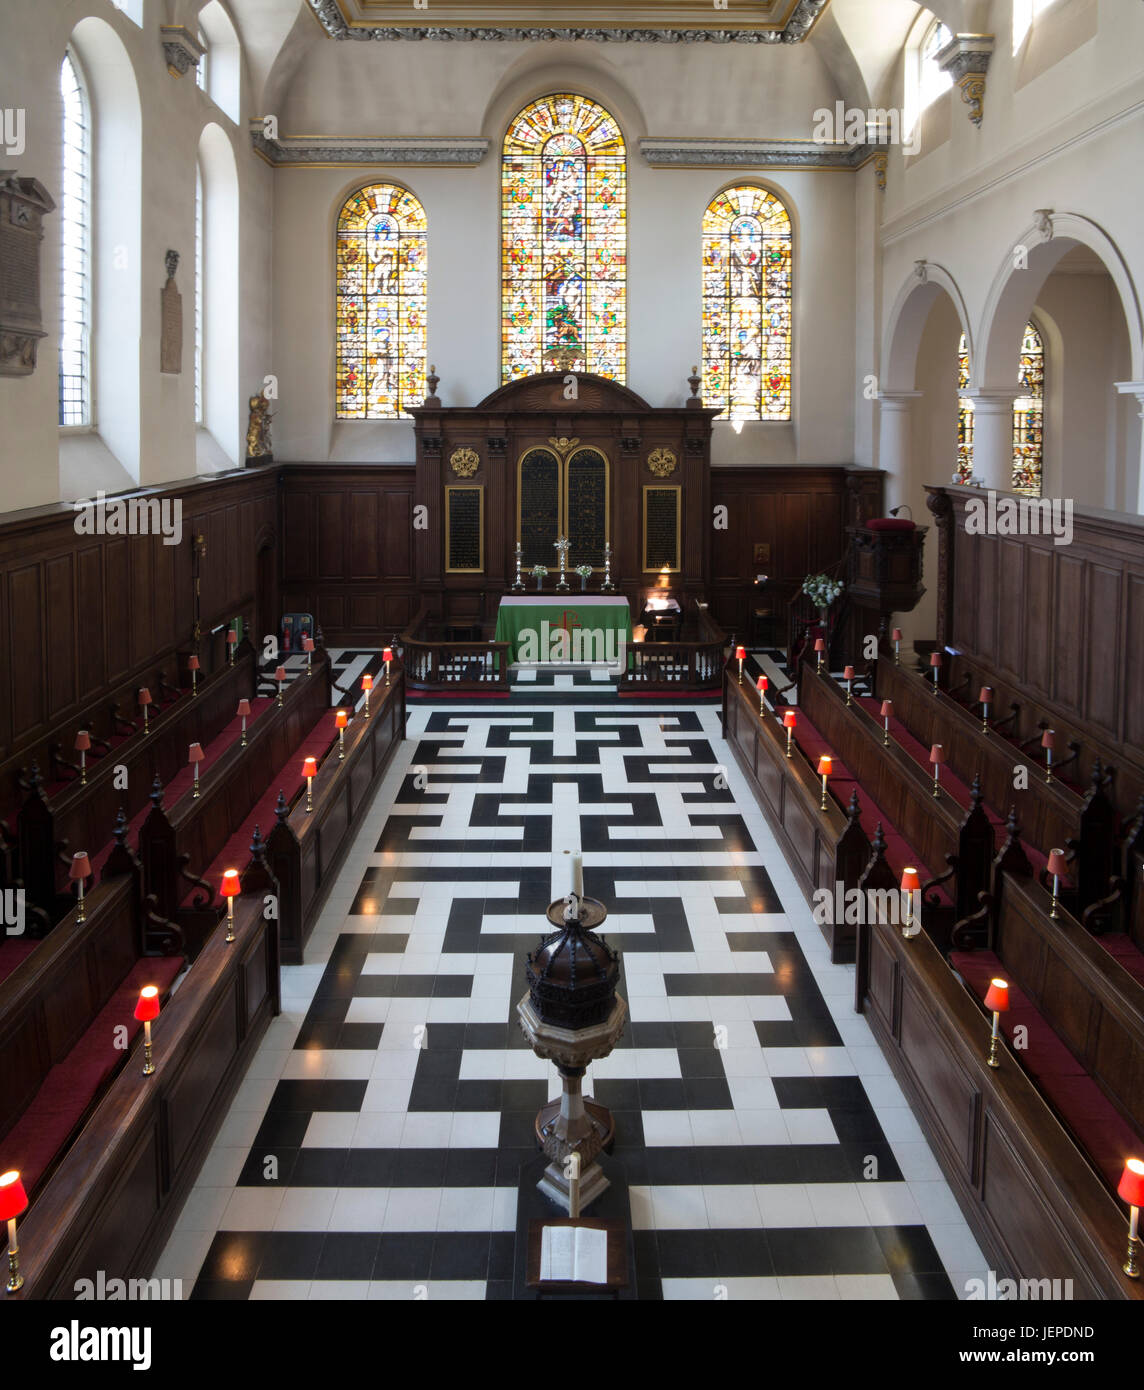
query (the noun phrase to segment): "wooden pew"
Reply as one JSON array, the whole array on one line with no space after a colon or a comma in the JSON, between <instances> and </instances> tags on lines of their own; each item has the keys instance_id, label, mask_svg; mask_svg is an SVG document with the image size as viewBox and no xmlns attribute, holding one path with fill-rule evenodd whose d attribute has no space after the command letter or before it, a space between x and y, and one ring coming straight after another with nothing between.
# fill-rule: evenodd
<instances>
[{"instance_id":1,"label":"wooden pew","mask_svg":"<svg viewBox=\"0 0 1144 1390\"><path fill-rule=\"evenodd\" d=\"M932 796L932 782L912 756L894 742L884 745L882 729L859 703L846 706L844 692L828 675L817 676L812 666L804 665L799 672L799 706L856 778L927 865L952 887L953 915L948 924L976 909L980 892L990 887L990 867L995 849L994 829L982 808L979 787L967 812L946 792L938 798Z\"/></svg>"},{"instance_id":2,"label":"wooden pew","mask_svg":"<svg viewBox=\"0 0 1144 1390\"><path fill-rule=\"evenodd\" d=\"M140 829L139 844L146 892L154 895L159 913L178 921L188 889L199 884L206 895L199 906L206 906L218 885L207 886L200 877L272 784L307 732L330 709L330 669L328 657L321 652L309 677L300 675L285 688L282 708L269 707L251 724L245 749L237 738L206 766L200 780L200 797L182 796L172 807L164 808L161 789L152 792L152 809Z\"/></svg>"},{"instance_id":3,"label":"wooden pew","mask_svg":"<svg viewBox=\"0 0 1144 1390\"><path fill-rule=\"evenodd\" d=\"M346 733L344 761L332 753L319 768L313 787L313 810L307 814L304 791L296 796L292 806L281 796L276 813L277 822L267 838L267 859L271 871L280 884L280 930L282 959L285 964L301 964L306 943L376 785L405 732L406 715L404 669L396 660L391 667L391 686L375 689L368 721L359 711Z\"/></svg>"},{"instance_id":4,"label":"wooden pew","mask_svg":"<svg viewBox=\"0 0 1144 1390\"><path fill-rule=\"evenodd\" d=\"M142 1076L142 1044L136 1043L124 1066L20 1224L23 1288L9 1299L74 1299L79 1279L148 1277L216 1134L246 1068L279 1004L276 923L263 919L260 893L237 899L235 941L227 944L224 932L213 933L181 985L153 1025L155 1074Z\"/></svg>"},{"instance_id":5,"label":"wooden pew","mask_svg":"<svg viewBox=\"0 0 1144 1390\"><path fill-rule=\"evenodd\" d=\"M1144 1300L1144 1285L1122 1274L1128 1235L1126 1213L1008 1052L996 1070L986 1066L991 1024L925 933L907 940L898 929L878 922L859 926L859 1005L903 1089L987 1259L999 1278L1059 1279L1071 1298Z\"/></svg>"},{"instance_id":6,"label":"wooden pew","mask_svg":"<svg viewBox=\"0 0 1144 1390\"><path fill-rule=\"evenodd\" d=\"M86 786L77 777L49 797L35 767L29 778L29 790L18 816L19 866L28 899L46 910L54 922L71 907L66 868L70 854L83 848L93 855L105 842L117 809L124 808L129 820L145 805L155 777L166 783L185 763L190 742L208 743L234 718L238 700L253 695L258 672L250 646L236 657L234 667L224 666L200 685L197 696L186 694L159 711L150 721L150 730L145 736L140 728L98 760L89 760ZM117 767L126 770L126 785L116 773Z\"/></svg>"}]
</instances>

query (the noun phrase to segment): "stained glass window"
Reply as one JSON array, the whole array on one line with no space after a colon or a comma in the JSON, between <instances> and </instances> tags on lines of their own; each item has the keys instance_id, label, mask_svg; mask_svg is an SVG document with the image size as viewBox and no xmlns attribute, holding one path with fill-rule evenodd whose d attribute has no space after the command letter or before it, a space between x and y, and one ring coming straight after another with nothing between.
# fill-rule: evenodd
<instances>
[{"instance_id":1,"label":"stained glass window","mask_svg":"<svg viewBox=\"0 0 1144 1390\"><path fill-rule=\"evenodd\" d=\"M62 151L60 334L59 363L59 426L87 425L91 423L90 381L90 258L91 224L90 163L90 127L88 102L75 61L69 51L61 65L60 86L63 105Z\"/></svg>"},{"instance_id":2,"label":"stained glass window","mask_svg":"<svg viewBox=\"0 0 1144 1390\"><path fill-rule=\"evenodd\" d=\"M393 184L376 184L359 189L346 201L339 215L337 231L337 307L336 416L340 419L381 419L408 418L410 406L420 406L425 398L426 352L427 219L423 207L407 189Z\"/></svg>"},{"instance_id":3,"label":"stained glass window","mask_svg":"<svg viewBox=\"0 0 1144 1390\"><path fill-rule=\"evenodd\" d=\"M502 377L506 381L545 371L585 371L622 381L626 371L626 169L624 140L615 119L598 104L575 94L556 94L534 102L514 118L505 137L502 162Z\"/></svg>"},{"instance_id":4,"label":"stained glass window","mask_svg":"<svg viewBox=\"0 0 1144 1390\"><path fill-rule=\"evenodd\" d=\"M973 469L974 404L972 400L959 393L957 472L954 480L965 484L971 477ZM958 354L958 387L960 393L968 389L970 374L969 356L965 334L960 339Z\"/></svg>"},{"instance_id":5,"label":"stained glass window","mask_svg":"<svg viewBox=\"0 0 1144 1390\"><path fill-rule=\"evenodd\" d=\"M1018 381L1021 393L1013 404L1013 463L1011 488L1014 492L1039 496L1042 489L1043 461L1044 357L1042 337L1032 322L1026 325L1023 336ZM971 399L959 394L957 481L966 482L971 478L973 470L974 405ZM959 347L958 374L959 393L965 391L969 385L970 365L965 336L961 336Z\"/></svg>"},{"instance_id":6,"label":"stained glass window","mask_svg":"<svg viewBox=\"0 0 1144 1390\"><path fill-rule=\"evenodd\" d=\"M707 208L703 221L703 398L706 406L721 406L729 420L790 420L791 414L792 270L792 235L789 215L781 202L769 191L751 185L726 189Z\"/></svg>"},{"instance_id":7,"label":"stained glass window","mask_svg":"<svg viewBox=\"0 0 1144 1390\"><path fill-rule=\"evenodd\" d=\"M1041 336L1033 324L1029 323L1025 328L1022 343L1018 383L1021 394L1014 403L1013 420L1013 491L1038 496L1042 489L1043 451L1044 354Z\"/></svg>"}]
</instances>

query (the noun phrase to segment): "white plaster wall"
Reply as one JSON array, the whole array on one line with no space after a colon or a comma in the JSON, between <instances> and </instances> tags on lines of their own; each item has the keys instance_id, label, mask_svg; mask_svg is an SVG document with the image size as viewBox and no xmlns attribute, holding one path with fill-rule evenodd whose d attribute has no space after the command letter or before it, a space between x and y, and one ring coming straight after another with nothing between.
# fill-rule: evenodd
<instances>
[{"instance_id":1,"label":"white plaster wall","mask_svg":"<svg viewBox=\"0 0 1144 1390\"><path fill-rule=\"evenodd\" d=\"M1095 36L1014 90L1008 0L998 0L992 23L999 40L988 78L984 123L975 130L956 90L949 95L954 123L949 141L904 168L898 152L891 156L883 232L882 357L892 334L891 311L917 260L925 259L948 270L964 298L975 339L975 360L982 360L986 347L987 307L994 280L1013 271L1015 245L1031 225L1036 209L1076 213L1090 221L1095 242L1107 238L1113 249L1105 253L1135 285L1135 297L1120 306L1128 348L1116 357L1128 365L1114 368L1107 350L1098 356L1106 387L1139 368L1144 352L1139 307L1144 278L1144 220L1140 215L1139 151L1144 143L1144 6L1099 0ZM1119 488L1135 510L1133 467L1140 454L1139 422L1133 413L1108 404L1107 410L1130 435L1109 446L1118 457ZM1037 22L1047 24L1074 4L1090 9L1097 0L1064 0ZM1067 361L1080 362L1078 343L1065 343ZM890 381L887 389L908 389L909 383ZM928 481L947 482L940 473Z\"/></svg>"},{"instance_id":2,"label":"white plaster wall","mask_svg":"<svg viewBox=\"0 0 1144 1390\"><path fill-rule=\"evenodd\" d=\"M162 0L144 0L142 28L106 0L46 4L39 0L5 0L0 48L0 90L4 105L26 108L27 143L23 155L4 164L39 179L59 202L59 68L70 36L81 21L94 15L113 29L131 64L121 79L136 84L141 114L142 158L138 168L140 195L137 247L124 272L141 305L136 327L117 329L114 347L103 344L94 375L104 396L136 397L137 457L118 457L121 436L68 444L62 461L57 419L59 214L46 217L41 263L43 324L49 335L41 341L36 373L28 379L0 378L0 413L5 423L0 464L0 507L7 511L86 494L106 483L120 488L129 474L146 484L188 476L195 472L194 378L194 220L195 160L202 126L215 120L232 145L237 172L240 229L237 296L238 360L244 395L260 385L269 353L272 204L272 173L252 152L249 137L195 86L193 72L177 80L168 73L158 32L167 14ZM164 252L170 247L182 254L176 281L183 297L183 370L179 376L159 373L160 291L165 281ZM224 447L231 457L242 459L245 420L232 410ZM106 245L94 250L95 267L104 275ZM96 417L109 415L106 399Z\"/></svg>"},{"instance_id":3,"label":"white plaster wall","mask_svg":"<svg viewBox=\"0 0 1144 1390\"><path fill-rule=\"evenodd\" d=\"M704 210L716 193L733 182L762 181L786 201L796 225L793 424L716 425L716 463L851 463L854 459L855 291L860 245L872 256L872 233L858 231L857 188L874 175L802 170L763 175L747 170L651 169L638 152L639 136L808 136L813 109L834 104L836 89L811 47L770 51L589 44L316 44L298 66L278 114L280 134L485 135L493 144L477 168L282 169L276 173L274 284L292 289L276 296L274 368L283 384L274 440L277 458L412 460L413 428L408 422L333 422L333 229L339 204L352 189L372 180L405 183L423 203L429 219L429 357L441 377L445 404L474 405L500 384L500 143L509 118L531 98L564 87L602 101L621 123L628 147L629 264L627 384L655 405L681 404L688 394L686 377L699 358L701 334L700 224Z\"/></svg>"}]
</instances>

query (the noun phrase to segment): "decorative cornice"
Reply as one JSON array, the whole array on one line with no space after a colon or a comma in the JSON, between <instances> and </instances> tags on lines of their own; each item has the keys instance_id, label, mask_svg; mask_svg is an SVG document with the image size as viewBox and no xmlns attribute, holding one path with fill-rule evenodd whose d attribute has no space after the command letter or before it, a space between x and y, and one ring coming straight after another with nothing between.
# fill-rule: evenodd
<instances>
[{"instance_id":1,"label":"decorative cornice","mask_svg":"<svg viewBox=\"0 0 1144 1390\"><path fill-rule=\"evenodd\" d=\"M160 27L161 40L167 65L168 73L179 78L192 68L196 68L204 50L197 37L182 25L165 25Z\"/></svg>"},{"instance_id":2,"label":"decorative cornice","mask_svg":"<svg viewBox=\"0 0 1144 1390\"><path fill-rule=\"evenodd\" d=\"M936 56L940 68L949 74L962 93L962 99L969 107L969 117L974 126L980 126L983 118L983 107L986 85L986 76L994 49L994 35L958 34Z\"/></svg>"},{"instance_id":3,"label":"decorative cornice","mask_svg":"<svg viewBox=\"0 0 1144 1390\"><path fill-rule=\"evenodd\" d=\"M681 43L793 43L804 40L829 0L800 0L783 28L739 29L705 28L566 26L556 27L531 25L527 21L489 26L417 25L373 26L348 22L336 0L309 0L310 8L329 37L339 40L372 41L493 41L500 42L571 41Z\"/></svg>"},{"instance_id":4,"label":"decorative cornice","mask_svg":"<svg viewBox=\"0 0 1144 1390\"><path fill-rule=\"evenodd\" d=\"M736 140L670 139L648 137L639 139L639 151L652 168L786 168L797 167L853 170L861 167L878 152L879 146L868 142L858 144L824 143L808 140Z\"/></svg>"},{"instance_id":5,"label":"decorative cornice","mask_svg":"<svg viewBox=\"0 0 1144 1390\"><path fill-rule=\"evenodd\" d=\"M253 120L250 127L253 149L273 167L315 167L398 164L437 165L469 167L480 164L489 148L490 140L473 137L417 137L397 138L375 137L292 137L266 138L262 120Z\"/></svg>"}]
</instances>

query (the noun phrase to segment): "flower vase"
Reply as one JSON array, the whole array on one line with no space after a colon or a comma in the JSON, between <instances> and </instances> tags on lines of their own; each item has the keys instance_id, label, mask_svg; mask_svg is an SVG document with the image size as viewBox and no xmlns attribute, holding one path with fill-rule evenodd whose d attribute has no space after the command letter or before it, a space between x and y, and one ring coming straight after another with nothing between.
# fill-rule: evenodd
<instances>
[{"instance_id":1,"label":"flower vase","mask_svg":"<svg viewBox=\"0 0 1144 1390\"><path fill-rule=\"evenodd\" d=\"M587 576L581 576L581 590L582 592L586 591L587 583Z\"/></svg>"},{"instance_id":2,"label":"flower vase","mask_svg":"<svg viewBox=\"0 0 1144 1390\"><path fill-rule=\"evenodd\" d=\"M536 578L536 588L538 592L542 590L543 578L544 577L538 576Z\"/></svg>"}]
</instances>

